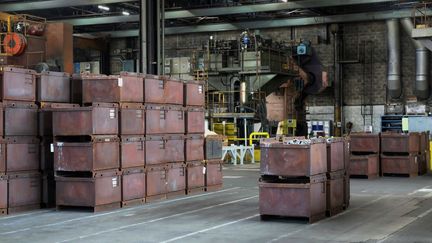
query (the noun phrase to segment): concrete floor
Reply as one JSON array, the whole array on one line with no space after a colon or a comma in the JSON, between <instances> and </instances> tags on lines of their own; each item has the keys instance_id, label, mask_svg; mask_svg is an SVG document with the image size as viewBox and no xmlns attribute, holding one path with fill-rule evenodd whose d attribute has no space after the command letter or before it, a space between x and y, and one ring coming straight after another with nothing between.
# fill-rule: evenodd
<instances>
[{"instance_id":1,"label":"concrete floor","mask_svg":"<svg viewBox=\"0 0 432 243\"><path fill-rule=\"evenodd\" d=\"M229 167L224 170L225 185L222 191L181 198L113 211L94 214L85 212L42 210L0 218L0 242L213 242L359 242L432 242L432 177L424 176L411 179L407 178L382 178L374 180L351 179L351 205L348 210L334 217L323 220L311 225L299 220L276 220L260 222L258 211L258 194L257 181L259 174L257 165L239 167Z\"/></svg>"}]
</instances>

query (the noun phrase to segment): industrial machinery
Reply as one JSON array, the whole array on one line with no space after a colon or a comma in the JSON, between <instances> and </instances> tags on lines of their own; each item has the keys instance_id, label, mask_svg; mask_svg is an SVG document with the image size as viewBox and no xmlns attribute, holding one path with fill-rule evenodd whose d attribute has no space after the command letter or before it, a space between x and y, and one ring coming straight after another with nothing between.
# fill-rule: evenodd
<instances>
[{"instance_id":1,"label":"industrial machinery","mask_svg":"<svg viewBox=\"0 0 432 243\"><path fill-rule=\"evenodd\" d=\"M28 67L30 66L34 66L38 63L44 61L45 57L45 39L41 37L44 33L46 23L46 19L30 15L24 14L13 15L0 12L0 65L12 65Z\"/></svg>"},{"instance_id":2,"label":"industrial machinery","mask_svg":"<svg viewBox=\"0 0 432 243\"><path fill-rule=\"evenodd\" d=\"M257 31L244 30L236 38L228 39L219 39L215 36L211 36L205 45L194 51L192 57L174 57L165 66L165 70L181 77L187 77L187 71L197 79L206 78L206 116L209 122L209 128L222 135L228 136L228 144L248 145L248 137L253 132L266 132L271 136L276 135L279 121L283 121L283 135L306 135L307 131L305 116L304 100L307 95L319 93L328 86L322 67L309 41L289 41L277 42L263 36ZM190 62L190 68L185 64Z\"/></svg>"}]
</instances>

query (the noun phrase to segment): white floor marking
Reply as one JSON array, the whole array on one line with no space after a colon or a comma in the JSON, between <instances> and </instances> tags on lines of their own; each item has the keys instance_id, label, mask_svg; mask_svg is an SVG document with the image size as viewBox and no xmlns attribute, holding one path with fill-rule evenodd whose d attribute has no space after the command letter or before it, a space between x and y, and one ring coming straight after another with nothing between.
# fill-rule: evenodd
<instances>
[{"instance_id":1,"label":"white floor marking","mask_svg":"<svg viewBox=\"0 0 432 243\"><path fill-rule=\"evenodd\" d=\"M45 213L54 211L52 210L48 210L45 209L35 212L20 214L10 216L2 217L1 216L0 221L2 220L6 220L8 219L20 217L32 215Z\"/></svg>"},{"instance_id":2,"label":"white floor marking","mask_svg":"<svg viewBox=\"0 0 432 243\"><path fill-rule=\"evenodd\" d=\"M237 179L242 178L245 176L223 176L223 179Z\"/></svg>"},{"instance_id":3,"label":"white floor marking","mask_svg":"<svg viewBox=\"0 0 432 243\"><path fill-rule=\"evenodd\" d=\"M195 235L202 233L203 233L220 228L237 223L254 218L259 216L259 214L256 214L254 215L239 219L239 220L232 221L222 224L211 227L201 230L197 231L187 234L163 241L160 243L166 243L175 241L189 237Z\"/></svg>"},{"instance_id":4,"label":"white floor marking","mask_svg":"<svg viewBox=\"0 0 432 243\"><path fill-rule=\"evenodd\" d=\"M174 202L191 199L194 198L206 196L219 193L235 190L241 188L239 187L233 187L235 188L231 188L214 192L211 192L203 194L188 197L163 201L151 204L144 205L142 206L129 208L125 209L121 209L114 211L87 216L81 217L49 224L33 226L33 227L24 228L12 231L2 232L1 231L0 235L5 235L17 233L26 231L30 230L34 228L41 228L54 226L72 222L104 216L114 214L126 212L133 210L142 209L140 208L152 209L156 208L160 205L162 205Z\"/></svg>"},{"instance_id":5,"label":"white floor marking","mask_svg":"<svg viewBox=\"0 0 432 243\"><path fill-rule=\"evenodd\" d=\"M257 196L253 196L236 200L223 203L210 206L194 210L192 210L167 216L154 219L147 221L122 226L90 234L84 235L70 239L65 240L61 241L58 241L58 243L63 242L68 242L76 240L82 240L82 239L107 233L108 233L125 229L137 226L161 221L163 220L172 218L189 214L207 210L218 207L236 203L252 199L258 197L258 194Z\"/></svg>"},{"instance_id":6,"label":"white floor marking","mask_svg":"<svg viewBox=\"0 0 432 243\"><path fill-rule=\"evenodd\" d=\"M354 208L351 208L345 211L334 216L333 217L324 219L313 224L308 225L305 227L286 234L282 235L267 242L268 243L270 243L278 241L282 239L290 236L318 225L329 220L331 220L341 216L350 212L361 208L372 204L376 202L385 198L387 198L391 195L385 195L378 198L367 203L366 203Z\"/></svg>"}]
</instances>

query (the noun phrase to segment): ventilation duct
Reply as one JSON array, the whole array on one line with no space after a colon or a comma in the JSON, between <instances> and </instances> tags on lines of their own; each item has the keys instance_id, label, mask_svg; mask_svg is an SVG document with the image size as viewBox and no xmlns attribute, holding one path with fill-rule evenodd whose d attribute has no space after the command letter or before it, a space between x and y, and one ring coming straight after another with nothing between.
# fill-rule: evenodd
<instances>
[{"instance_id":1,"label":"ventilation duct","mask_svg":"<svg viewBox=\"0 0 432 243\"><path fill-rule=\"evenodd\" d=\"M419 99L425 99L429 98L429 77L428 73L429 61L429 52L419 41L412 39L413 44L416 50L416 75L414 93ZM405 32L410 36L414 26L410 18L405 18L400 20Z\"/></svg>"},{"instance_id":2,"label":"ventilation duct","mask_svg":"<svg viewBox=\"0 0 432 243\"><path fill-rule=\"evenodd\" d=\"M394 19L386 21L388 32L388 65L387 80L387 84L388 92L391 98L396 99L400 97L402 93L401 84L401 79L400 56L400 42L399 25L398 20Z\"/></svg>"}]
</instances>

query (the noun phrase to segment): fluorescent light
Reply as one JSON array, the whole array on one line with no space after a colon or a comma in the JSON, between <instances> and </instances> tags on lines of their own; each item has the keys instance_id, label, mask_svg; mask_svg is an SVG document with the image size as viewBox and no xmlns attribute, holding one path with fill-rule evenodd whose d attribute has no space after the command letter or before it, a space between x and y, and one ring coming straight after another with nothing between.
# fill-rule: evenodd
<instances>
[{"instance_id":1,"label":"fluorescent light","mask_svg":"<svg viewBox=\"0 0 432 243\"><path fill-rule=\"evenodd\" d=\"M126 11L122 11L122 14L127 16L131 14L130 13Z\"/></svg>"},{"instance_id":2,"label":"fluorescent light","mask_svg":"<svg viewBox=\"0 0 432 243\"><path fill-rule=\"evenodd\" d=\"M109 7L102 5L98 5L98 8L102 10L108 11L111 9Z\"/></svg>"}]
</instances>

